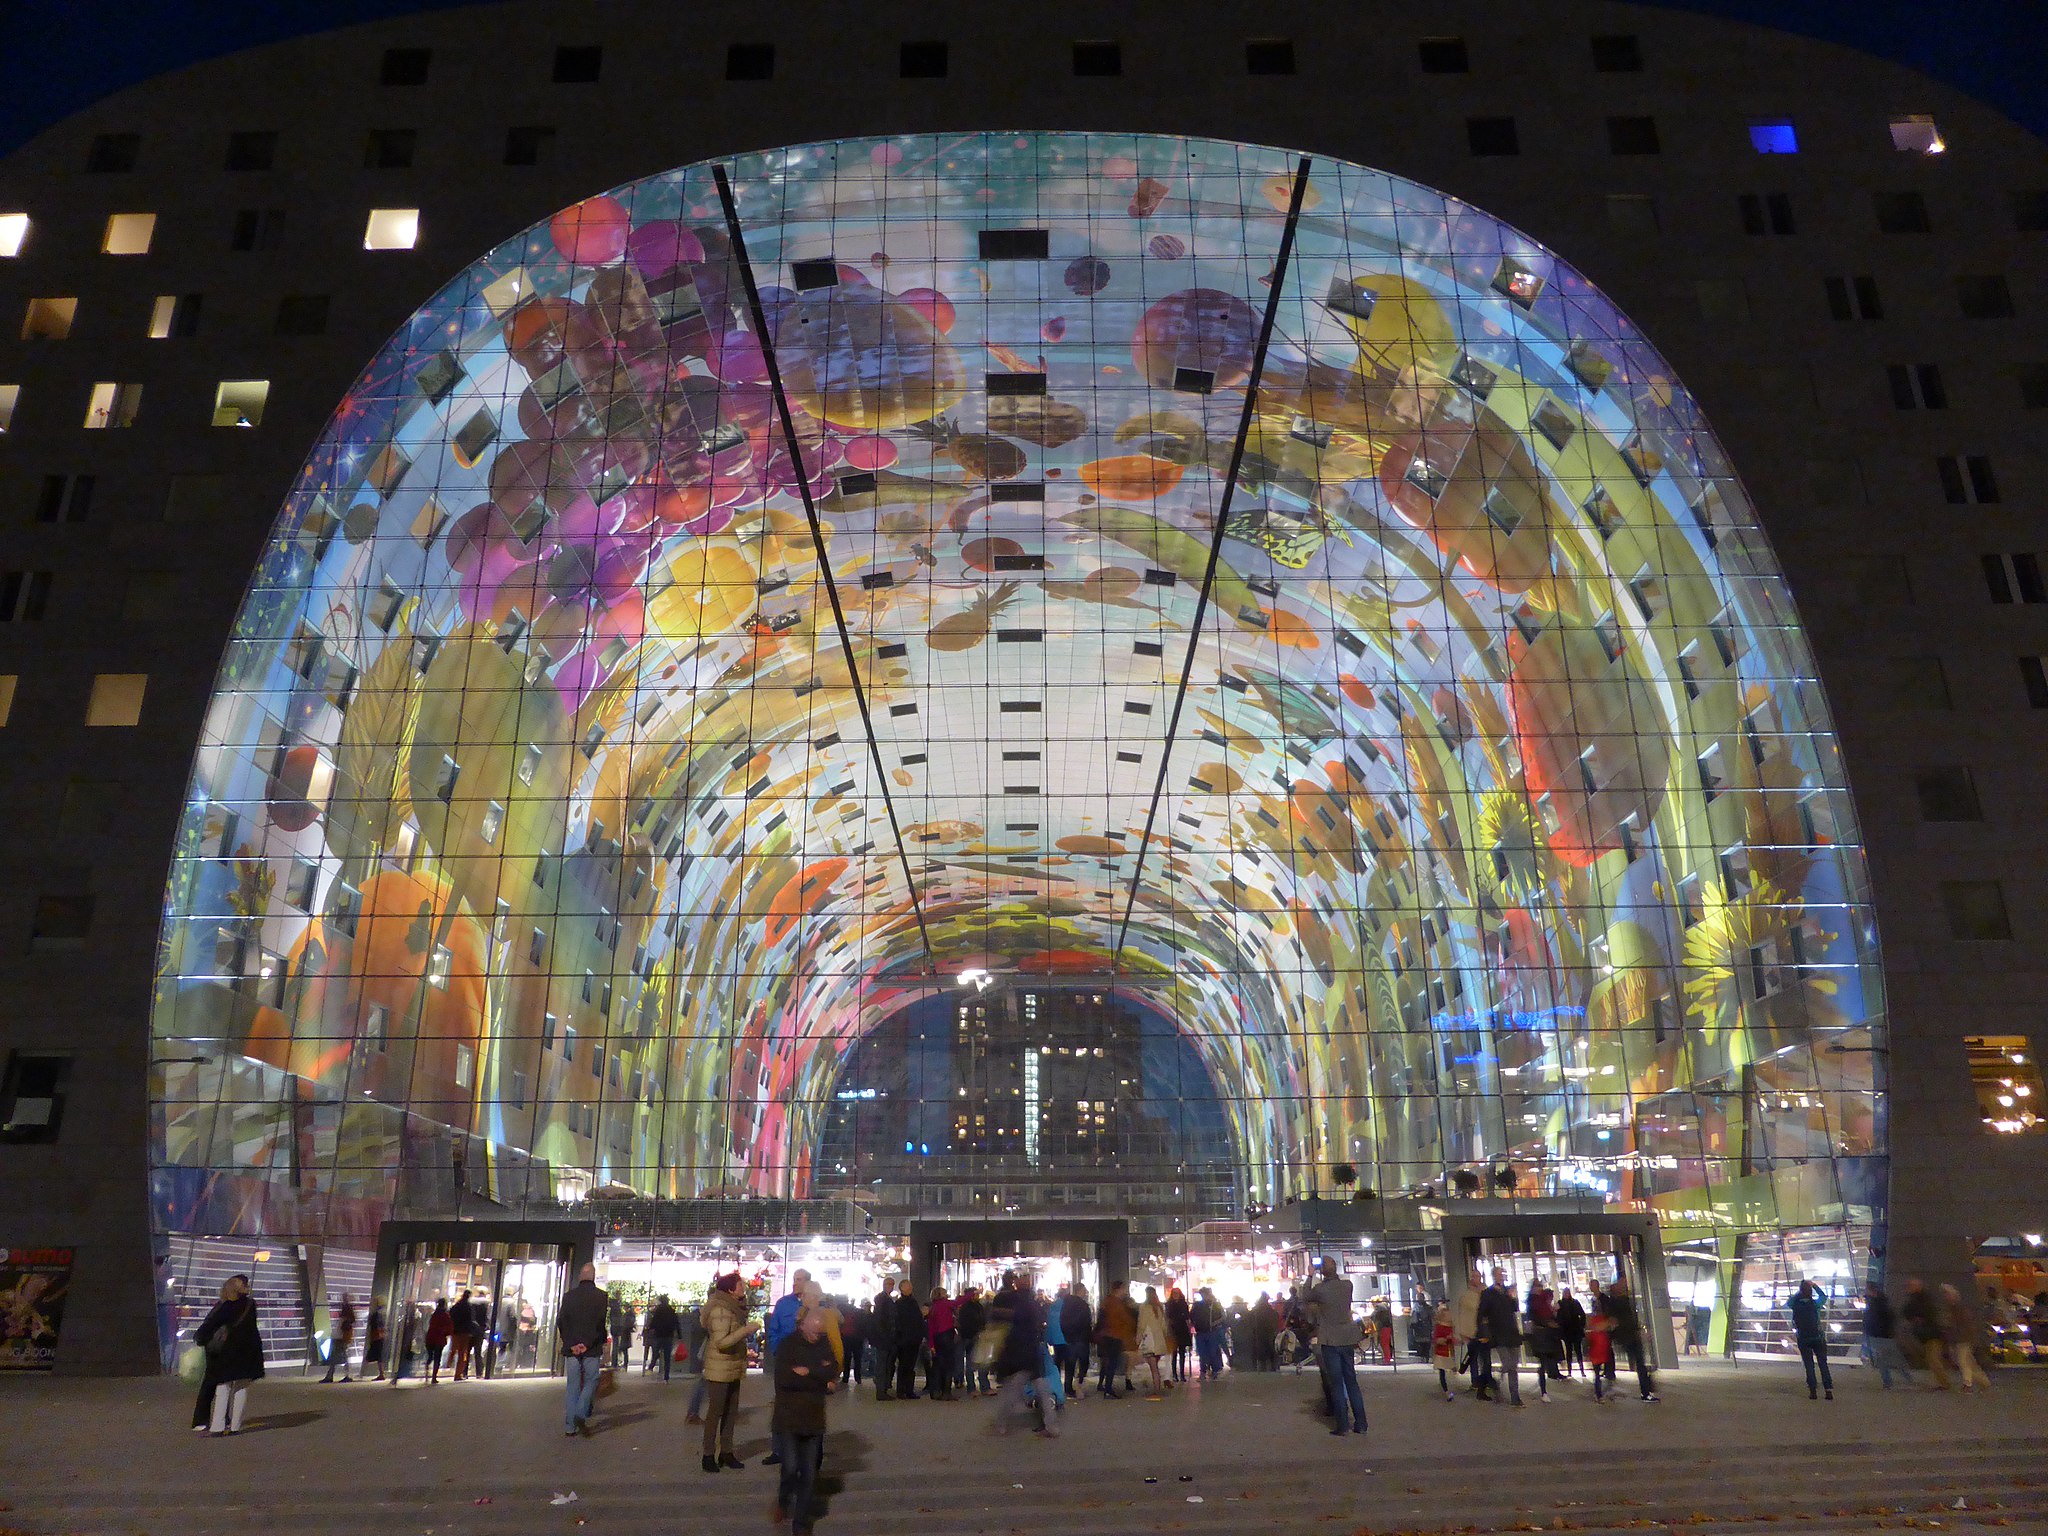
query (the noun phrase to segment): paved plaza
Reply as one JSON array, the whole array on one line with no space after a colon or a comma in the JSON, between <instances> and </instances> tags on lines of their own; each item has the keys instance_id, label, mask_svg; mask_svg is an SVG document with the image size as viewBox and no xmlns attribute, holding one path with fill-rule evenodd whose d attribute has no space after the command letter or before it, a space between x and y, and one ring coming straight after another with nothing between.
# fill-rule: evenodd
<instances>
[{"instance_id":1,"label":"paved plaza","mask_svg":"<svg viewBox=\"0 0 2048 1536\"><path fill-rule=\"evenodd\" d=\"M1986 1396L1881 1390L1870 1371L1841 1371L1836 1402L1809 1402L1795 1367L1715 1363L1664 1374L1661 1403L1594 1404L1579 1384L1519 1410L1437 1395L1433 1373L1407 1367L1366 1376L1371 1435L1332 1439L1314 1413L1315 1375L1240 1375L1171 1393L1165 1402L1084 1400L1069 1409L1061 1439L992 1436L990 1403L875 1403L866 1389L833 1402L820 1536L880 1536L884 1533L1100 1536L1139 1531L1364 1533L1725 1529L1783 1522L1826 1530L2048 1528L2048 1372L2005 1371ZM12 1380L0 1384L9 1433L0 1460L0 1534L167 1536L206 1532L394 1533L398 1536L476 1536L536 1532L595 1536L770 1530L766 1381L747 1378L738 1449L750 1464L743 1472L701 1473L698 1430L684 1423L689 1387L625 1374L587 1441L561 1436L559 1384L540 1379L401 1388L274 1379L258 1384L242 1438L212 1441L189 1432L190 1388L165 1380Z\"/></svg>"}]
</instances>

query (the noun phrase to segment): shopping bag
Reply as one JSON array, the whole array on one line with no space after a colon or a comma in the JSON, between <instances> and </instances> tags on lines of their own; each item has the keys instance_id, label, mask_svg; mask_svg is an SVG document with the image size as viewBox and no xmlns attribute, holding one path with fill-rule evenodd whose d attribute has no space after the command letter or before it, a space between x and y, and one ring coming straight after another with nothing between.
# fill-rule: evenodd
<instances>
[{"instance_id":1,"label":"shopping bag","mask_svg":"<svg viewBox=\"0 0 2048 1536\"><path fill-rule=\"evenodd\" d=\"M1009 1328L1008 1323L997 1322L986 1325L976 1338L970 1363L977 1369L986 1370L994 1367L1006 1341Z\"/></svg>"},{"instance_id":2,"label":"shopping bag","mask_svg":"<svg viewBox=\"0 0 2048 1536\"><path fill-rule=\"evenodd\" d=\"M595 1397L599 1399L607 1398L618 1390L613 1369L606 1368L601 1371L599 1382L595 1390Z\"/></svg>"}]
</instances>

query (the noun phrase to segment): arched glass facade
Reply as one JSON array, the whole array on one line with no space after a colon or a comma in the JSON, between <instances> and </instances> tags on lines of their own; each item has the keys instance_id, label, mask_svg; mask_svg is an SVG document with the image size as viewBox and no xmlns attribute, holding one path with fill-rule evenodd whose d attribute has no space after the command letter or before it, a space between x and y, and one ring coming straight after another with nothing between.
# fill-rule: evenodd
<instances>
[{"instance_id":1,"label":"arched glass facade","mask_svg":"<svg viewBox=\"0 0 2048 1536\"><path fill-rule=\"evenodd\" d=\"M1869 1222L1883 1202L1882 986L1856 825L1808 648L1753 511L1695 402L1630 323L1573 268L1480 210L1382 172L1217 141L1047 133L848 140L731 159L732 220L708 164L622 186L505 241L424 305L349 390L281 514L225 655L172 865L153 1022L152 1135L159 1231L362 1246L383 1215L429 1207L457 1180L516 1213L609 1185L657 1196L805 1195L837 1066L865 1030L964 975L1139 990L1192 1041L1224 1101L1247 1199L1276 1202L1344 1163L1385 1193L1513 1167L1521 1187L1646 1202L1692 1235Z\"/></svg>"}]
</instances>

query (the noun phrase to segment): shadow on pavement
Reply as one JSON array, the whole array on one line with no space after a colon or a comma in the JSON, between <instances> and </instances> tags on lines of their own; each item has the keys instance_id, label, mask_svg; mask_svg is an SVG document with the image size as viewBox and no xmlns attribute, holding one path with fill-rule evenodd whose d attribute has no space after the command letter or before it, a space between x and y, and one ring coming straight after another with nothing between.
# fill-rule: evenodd
<instances>
[{"instance_id":1,"label":"shadow on pavement","mask_svg":"<svg viewBox=\"0 0 2048 1536\"><path fill-rule=\"evenodd\" d=\"M276 1413L251 1417L245 1422L242 1434L303 1428L327 1417L325 1410L307 1410L287 1413Z\"/></svg>"}]
</instances>

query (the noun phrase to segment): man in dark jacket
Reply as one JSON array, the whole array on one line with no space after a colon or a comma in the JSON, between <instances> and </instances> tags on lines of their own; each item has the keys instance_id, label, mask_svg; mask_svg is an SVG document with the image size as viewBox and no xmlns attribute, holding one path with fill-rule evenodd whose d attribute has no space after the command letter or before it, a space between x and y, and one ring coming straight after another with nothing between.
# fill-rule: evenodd
<instances>
[{"instance_id":1,"label":"man in dark jacket","mask_svg":"<svg viewBox=\"0 0 2048 1536\"><path fill-rule=\"evenodd\" d=\"M901 1283L893 1305L896 1381L895 1396L905 1400L915 1400L919 1394L915 1391L916 1372L927 1330L925 1311L915 1296L912 1281L906 1277Z\"/></svg>"},{"instance_id":2,"label":"man in dark jacket","mask_svg":"<svg viewBox=\"0 0 2048 1536\"><path fill-rule=\"evenodd\" d=\"M1880 1285L1872 1281L1866 1289L1863 1323L1866 1356L1880 1372L1882 1388L1889 1390L1892 1385L1892 1373L1896 1369L1906 1386L1912 1386L1911 1370L1897 1340L1898 1322L1890 1300Z\"/></svg>"},{"instance_id":3,"label":"man in dark jacket","mask_svg":"<svg viewBox=\"0 0 2048 1536\"><path fill-rule=\"evenodd\" d=\"M1478 1340L1486 1344L1496 1365L1504 1371L1511 1405L1521 1406L1518 1377L1522 1337L1519 1302L1508 1282L1506 1269L1496 1267L1493 1272L1493 1282L1481 1293L1478 1310Z\"/></svg>"},{"instance_id":4,"label":"man in dark jacket","mask_svg":"<svg viewBox=\"0 0 2048 1536\"><path fill-rule=\"evenodd\" d=\"M1657 1402L1653 1376L1647 1364L1640 1320L1624 1276L1618 1276L1602 1296L1602 1310L1612 1321L1612 1341L1617 1356L1627 1355L1636 1374L1642 1401Z\"/></svg>"},{"instance_id":5,"label":"man in dark jacket","mask_svg":"<svg viewBox=\"0 0 2048 1536\"><path fill-rule=\"evenodd\" d=\"M648 1316L644 1329L644 1335L650 1355L646 1369L652 1369L657 1363L664 1383L670 1379L680 1318L665 1294L658 1297Z\"/></svg>"},{"instance_id":6,"label":"man in dark jacket","mask_svg":"<svg viewBox=\"0 0 2048 1536\"><path fill-rule=\"evenodd\" d=\"M1805 1371L1810 1399L1817 1399L1819 1386L1825 1388L1827 1399L1833 1401L1832 1379L1827 1354L1827 1342L1824 1315L1827 1297L1811 1279L1802 1281L1787 1305L1792 1317L1795 1340Z\"/></svg>"},{"instance_id":7,"label":"man in dark jacket","mask_svg":"<svg viewBox=\"0 0 2048 1536\"><path fill-rule=\"evenodd\" d=\"M955 1310L955 1330L958 1342L958 1364L955 1386L972 1386L979 1393L973 1360L976 1342L987 1322L987 1308L976 1287L969 1285L965 1290Z\"/></svg>"},{"instance_id":8,"label":"man in dark jacket","mask_svg":"<svg viewBox=\"0 0 2048 1536\"><path fill-rule=\"evenodd\" d=\"M1015 1420L1026 1413L1025 1395L1040 1373L1044 1334L1043 1320L1034 1292L1013 1272L1007 1274L990 1304L990 1321L1008 1325L995 1365L999 1385L995 1427L999 1434L1008 1433ZM1047 1433L1057 1434L1057 1412L1048 1407L1044 1415Z\"/></svg>"},{"instance_id":9,"label":"man in dark jacket","mask_svg":"<svg viewBox=\"0 0 2048 1536\"><path fill-rule=\"evenodd\" d=\"M1575 1365L1581 1377L1585 1372L1584 1354L1587 1317L1585 1308L1568 1287L1560 1292L1556 1310L1557 1325L1564 1354L1563 1368L1569 1373Z\"/></svg>"},{"instance_id":10,"label":"man in dark jacket","mask_svg":"<svg viewBox=\"0 0 2048 1536\"><path fill-rule=\"evenodd\" d=\"M451 1362L454 1381L461 1381L468 1377L477 1326L471 1301L471 1293L466 1287L450 1309L451 1345Z\"/></svg>"},{"instance_id":11,"label":"man in dark jacket","mask_svg":"<svg viewBox=\"0 0 2048 1536\"><path fill-rule=\"evenodd\" d=\"M564 1351L565 1391L564 1435L588 1435L597 1386L604 1365L610 1308L606 1291L596 1286L594 1264L583 1265L578 1282L563 1299L557 1314L557 1331Z\"/></svg>"},{"instance_id":12,"label":"man in dark jacket","mask_svg":"<svg viewBox=\"0 0 2048 1536\"><path fill-rule=\"evenodd\" d=\"M1085 1285L1076 1283L1059 1302L1061 1330L1066 1340L1059 1362L1065 1394L1071 1400L1084 1395L1094 1322Z\"/></svg>"},{"instance_id":13,"label":"man in dark jacket","mask_svg":"<svg viewBox=\"0 0 2048 1536\"><path fill-rule=\"evenodd\" d=\"M826 1428L826 1400L838 1375L838 1366L825 1332L822 1308L814 1306L801 1310L793 1332L782 1339L771 1360L775 1393L770 1429L780 1468L775 1518L790 1520L794 1536L809 1536L814 1522L813 1496Z\"/></svg>"},{"instance_id":14,"label":"man in dark jacket","mask_svg":"<svg viewBox=\"0 0 2048 1536\"><path fill-rule=\"evenodd\" d=\"M877 1401L893 1400L895 1346L895 1294L893 1288L885 1284L875 1299L872 1310L872 1344L875 1351L874 1375Z\"/></svg>"}]
</instances>

